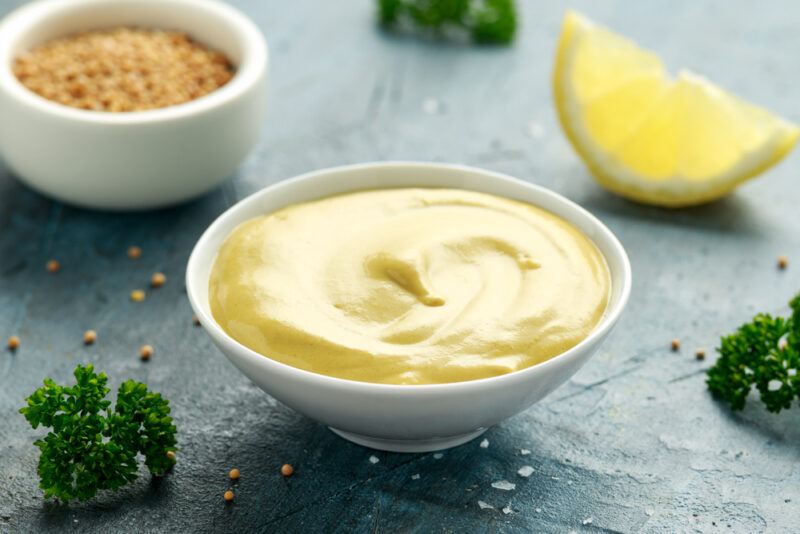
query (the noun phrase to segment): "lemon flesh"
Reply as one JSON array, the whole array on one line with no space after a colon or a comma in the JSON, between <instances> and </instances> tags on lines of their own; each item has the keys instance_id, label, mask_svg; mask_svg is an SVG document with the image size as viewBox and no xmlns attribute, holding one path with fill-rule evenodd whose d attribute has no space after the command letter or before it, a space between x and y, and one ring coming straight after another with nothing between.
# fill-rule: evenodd
<instances>
[{"instance_id":1,"label":"lemon flesh","mask_svg":"<svg viewBox=\"0 0 800 534\"><path fill-rule=\"evenodd\" d=\"M668 74L659 57L623 37L596 25L577 13L568 12L563 23L553 76L555 100L559 118L568 138L600 184L621 196L644 203L672 207L690 206L715 200L775 164L791 151L800 136L798 128L765 110L740 100L691 72L683 71L674 79Z\"/></svg>"}]
</instances>

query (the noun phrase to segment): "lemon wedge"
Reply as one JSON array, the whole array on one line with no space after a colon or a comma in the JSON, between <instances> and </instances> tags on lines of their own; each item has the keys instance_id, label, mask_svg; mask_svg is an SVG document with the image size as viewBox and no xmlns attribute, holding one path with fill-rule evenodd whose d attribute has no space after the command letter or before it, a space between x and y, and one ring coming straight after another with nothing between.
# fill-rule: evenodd
<instances>
[{"instance_id":1,"label":"lemon wedge","mask_svg":"<svg viewBox=\"0 0 800 534\"><path fill-rule=\"evenodd\" d=\"M559 118L566 135L599 183L611 191L635 201L669 207L681 207L705 203L723 196L740 184L774 165L790 152L800 136L800 130L794 125L762 109L734 97L698 75L683 70L675 79L669 75L657 55L573 12L568 12L563 23L553 75L555 101Z\"/></svg>"}]
</instances>

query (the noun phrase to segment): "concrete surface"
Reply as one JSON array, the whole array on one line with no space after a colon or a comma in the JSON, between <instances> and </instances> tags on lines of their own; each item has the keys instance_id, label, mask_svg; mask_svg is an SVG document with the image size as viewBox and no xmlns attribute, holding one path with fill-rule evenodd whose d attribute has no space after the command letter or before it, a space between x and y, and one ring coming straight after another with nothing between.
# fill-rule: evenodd
<instances>
[{"instance_id":1,"label":"concrete surface","mask_svg":"<svg viewBox=\"0 0 800 534\"><path fill-rule=\"evenodd\" d=\"M17 333L23 342L17 353L0 352L0 532L526 532L796 532L800 523L800 408L775 416L753 403L735 415L707 395L703 372L712 363L715 341L757 311L780 311L800 285L799 154L722 202L692 210L666 211L631 204L599 190L562 136L551 105L549 73L564 3L522 1L522 29L514 48L479 48L430 43L384 35L375 26L372 2L291 2L239 0L235 2L263 28L272 50L270 111L259 147L226 186L187 206L146 214L102 214L64 206L34 193L0 169L0 338ZM346 163L387 159L435 160L479 165L548 186L590 209L615 231L631 255L635 282L628 311L600 353L574 379L528 411L487 432L488 448L475 441L437 456L378 453L356 446L276 403L250 384L215 350L202 330L193 326L181 279L189 251L204 228L230 204L259 188L308 170ZM181 448L175 473L155 483L146 474L125 490L68 506L44 502L35 473L38 451L30 443L43 432L31 430L16 410L46 375L65 382L78 362L92 362L111 376L113 386L130 377L142 380L172 400ZM800 7L794 2L631 2L605 0L572 5L662 53L671 67L687 66L796 122ZM169 282L139 305L129 302L128 291L143 286L156 269L166 273ZM223 504L229 467L242 470L234 506ZM147 342L157 351L149 363L139 362L136 349ZM87 327L98 331L98 343L84 348L80 338ZM294 464L297 474L285 481L277 472L284 461ZM785 273L774 268L777 255L787 253L792 263ZM139 261L128 260L125 249L135 243L145 251ZM62 271L50 276L43 267L50 257L61 261ZM708 347L710 359L697 363L692 353L697 346ZM684 349L673 354L668 347L671 337L681 337ZM503 479L517 485L508 492L491 486ZM527 478L515 474L525 464L536 470ZM5 0L0 12L7 12L20 2Z\"/></svg>"}]
</instances>

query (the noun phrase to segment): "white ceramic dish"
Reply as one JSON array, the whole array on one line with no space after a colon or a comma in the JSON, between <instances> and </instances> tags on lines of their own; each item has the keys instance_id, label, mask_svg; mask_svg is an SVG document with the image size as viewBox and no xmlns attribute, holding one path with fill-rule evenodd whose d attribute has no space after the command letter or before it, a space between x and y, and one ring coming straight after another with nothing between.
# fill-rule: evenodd
<instances>
[{"instance_id":1,"label":"white ceramic dish","mask_svg":"<svg viewBox=\"0 0 800 534\"><path fill-rule=\"evenodd\" d=\"M178 203L205 192L229 177L255 144L263 121L268 56L266 42L257 27L245 16L228 5L213 0L40 0L19 8L0 22L0 152L9 167L28 185L60 200L87 207L116 210L153 208ZM125 113L92 112L60 105L31 92L18 81L10 68L19 53L50 39L80 31L118 26L131 26L182 30L199 42L225 54L237 68L234 78L220 89L188 103L160 109Z\"/></svg>"},{"instance_id":2,"label":"white ceramic dish","mask_svg":"<svg viewBox=\"0 0 800 534\"><path fill-rule=\"evenodd\" d=\"M327 425L344 438L372 448L403 452L420 452L456 446L478 436L491 426L525 409L558 387L586 363L615 324L627 302L631 285L631 272L627 255L618 240L599 220L574 203L546 189L499 174L479 169L453 165L398 162L363 164L316 171L268 187L234 205L211 225L196 244L188 263L186 283L192 307L215 344L243 373L266 392L293 409ZM612 280L610 304L602 321L588 337L572 349L548 361L514 373L480 380L447 384L410 386L373 384L328 377L291 367L258 354L230 338L212 318L208 301L208 283L211 267L222 242L236 226L247 220L292 204L358 190L415 186L459 188L484 192L528 202L553 212L576 226L594 241L607 260Z\"/></svg>"}]
</instances>

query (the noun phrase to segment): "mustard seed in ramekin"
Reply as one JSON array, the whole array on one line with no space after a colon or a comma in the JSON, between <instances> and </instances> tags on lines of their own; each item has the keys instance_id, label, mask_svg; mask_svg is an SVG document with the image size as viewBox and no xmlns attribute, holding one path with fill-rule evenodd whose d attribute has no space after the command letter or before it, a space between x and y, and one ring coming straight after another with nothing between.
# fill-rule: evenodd
<instances>
[{"instance_id":1,"label":"mustard seed in ramekin","mask_svg":"<svg viewBox=\"0 0 800 534\"><path fill-rule=\"evenodd\" d=\"M131 290L130 296L131 300L135 302L141 302L145 300L145 293L143 290L137 289L132 291Z\"/></svg>"},{"instance_id":2,"label":"mustard seed in ramekin","mask_svg":"<svg viewBox=\"0 0 800 534\"><path fill-rule=\"evenodd\" d=\"M233 67L226 57L195 42L183 32L120 27L79 33L52 40L19 55L15 60L12 67L15 76L30 90L49 100L74 108L107 112L126 112L162 108L194 100L223 86L233 77Z\"/></svg>"},{"instance_id":3,"label":"mustard seed in ramekin","mask_svg":"<svg viewBox=\"0 0 800 534\"><path fill-rule=\"evenodd\" d=\"M60 269L60 262L56 260L52 259L46 263L46 268L47 272L52 273L57 273Z\"/></svg>"},{"instance_id":4,"label":"mustard seed in ramekin","mask_svg":"<svg viewBox=\"0 0 800 534\"><path fill-rule=\"evenodd\" d=\"M140 247L136 246L132 246L128 248L127 254L130 259L136 259L140 258L142 254L142 250Z\"/></svg>"}]
</instances>

